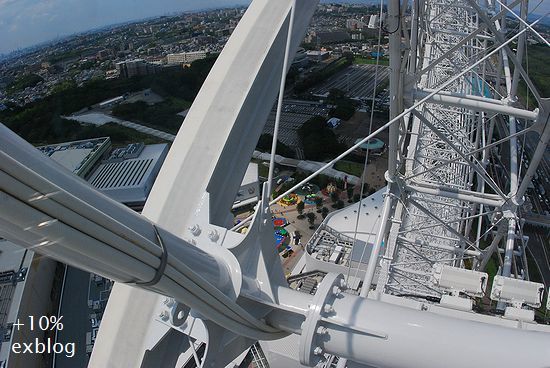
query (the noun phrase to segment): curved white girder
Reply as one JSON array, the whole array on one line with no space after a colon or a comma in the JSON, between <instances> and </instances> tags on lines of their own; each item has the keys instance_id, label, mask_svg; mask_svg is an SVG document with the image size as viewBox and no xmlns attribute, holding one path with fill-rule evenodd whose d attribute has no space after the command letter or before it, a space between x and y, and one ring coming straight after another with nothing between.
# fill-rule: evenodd
<instances>
[{"instance_id":1,"label":"curved white girder","mask_svg":"<svg viewBox=\"0 0 550 368\"><path fill-rule=\"evenodd\" d=\"M183 238L190 236L188 228L196 220L196 212L202 212L200 226L207 224L230 225L228 221L232 204L253 151L277 95L281 75L292 0L255 0L250 5L211 70L181 127L152 189L143 211L144 215L164 228ZM112 290L90 362L90 367L140 367L145 349L151 349L168 329L154 320L154 307L160 303L164 297L117 283ZM302 40L307 26L318 2L317 0L296 1L291 51L289 55L293 56Z\"/></svg>"},{"instance_id":2,"label":"curved white girder","mask_svg":"<svg viewBox=\"0 0 550 368\"><path fill-rule=\"evenodd\" d=\"M218 231L225 244L234 245L244 238L215 225L226 225L230 207L253 148L274 100L280 80L291 1L274 1L256 0L246 14L204 85L181 130L144 210L144 215L173 234L200 246L208 243L207 232ZM418 308L405 308L378 301L341 293L341 275L327 275L314 297L282 287L278 289L263 285L265 278L246 278L244 262L242 276L239 267L231 267L232 255L228 255L225 264L234 274L223 273L213 282L219 290L231 280L236 292L241 291L240 302L251 310L265 308L274 310L266 318L270 325L284 331L301 334L301 360L313 365L320 351L379 366L413 367L461 367L475 361L475 365L524 366L545 367L549 359L548 343L550 334L528 330L546 330L541 325L503 321L487 321L492 317L463 313L462 320L449 316L444 308L417 303ZM91 367L143 367L145 351L161 343L172 329L167 325L153 321L162 297L158 295L117 284L112 293L90 364ZM292 50L297 47L316 2L302 1L297 3ZM154 366L174 365L174 351L183 346L180 335L165 346L176 348L169 351L157 350L154 354ZM13 220L12 234L20 234L25 220L24 210L12 215L4 207L0 212L3 220ZM1 189L11 189L10 194L0 193L3 202L20 206L15 198L17 189L33 186L28 182L15 188L5 184L11 179L4 175ZM259 236L241 251L245 253L259 243L272 250L264 239L272 238L264 225L264 237ZM482 342L504 339L496 356L484 353L491 352ZM255 225L269 224L270 212L265 208L257 213ZM51 249L71 245L70 239L56 239ZM89 270L113 270L114 260L108 259L102 269L99 265ZM126 224L123 217L133 217L119 208L120 224ZM203 234L191 232L187 226L198 224ZM235 339L240 349L251 341ZM10 168L5 162L0 164L3 172L9 174ZM131 266L124 264L125 271L134 279ZM241 261L244 256L235 250L232 254ZM515 351L516 342L524 344L520 352ZM216 353L223 353L221 344L214 347ZM181 247L196 249L182 242ZM237 334L244 334L236 328L231 329ZM84 249L82 257L90 256ZM211 249L207 253L218 254ZM453 354L461 354L453 360Z\"/></svg>"}]
</instances>

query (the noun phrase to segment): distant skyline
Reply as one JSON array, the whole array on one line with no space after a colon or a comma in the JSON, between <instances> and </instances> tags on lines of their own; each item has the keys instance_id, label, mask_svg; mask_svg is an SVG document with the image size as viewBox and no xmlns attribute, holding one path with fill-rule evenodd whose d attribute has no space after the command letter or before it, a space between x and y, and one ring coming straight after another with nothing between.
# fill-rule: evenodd
<instances>
[{"instance_id":1,"label":"distant skyline","mask_svg":"<svg viewBox=\"0 0 550 368\"><path fill-rule=\"evenodd\" d=\"M142 0L0 0L0 54L6 53L63 37L97 28L120 23L179 12L211 8L217 8L249 4L251 0L162 0L158 1Z\"/></svg>"},{"instance_id":2,"label":"distant skyline","mask_svg":"<svg viewBox=\"0 0 550 368\"><path fill-rule=\"evenodd\" d=\"M180 12L212 8L218 8L249 4L251 0L162 0L154 2L143 0L0 0L0 54L4 54L74 34L109 25ZM550 11L550 1L543 1L535 13L544 14ZM340 0L331 2L371 3L379 0L358 0L344 1Z\"/></svg>"}]
</instances>

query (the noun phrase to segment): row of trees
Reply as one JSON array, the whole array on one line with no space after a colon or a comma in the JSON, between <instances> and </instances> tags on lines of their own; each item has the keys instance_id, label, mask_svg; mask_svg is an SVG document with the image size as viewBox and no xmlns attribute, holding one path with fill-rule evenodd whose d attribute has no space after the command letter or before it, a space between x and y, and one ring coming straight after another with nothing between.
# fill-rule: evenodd
<instances>
[{"instance_id":1,"label":"row of trees","mask_svg":"<svg viewBox=\"0 0 550 368\"><path fill-rule=\"evenodd\" d=\"M270 134L265 133L260 136L257 145L257 149L264 152L271 152L273 137L274 136ZM276 153L285 157L292 158L296 158L295 152L293 149L283 143L279 140L278 140L276 149Z\"/></svg>"},{"instance_id":2,"label":"row of trees","mask_svg":"<svg viewBox=\"0 0 550 368\"><path fill-rule=\"evenodd\" d=\"M315 221L317 218L316 214L312 212L309 212L304 215L304 213L305 205L303 201L297 204L297 210L299 214L297 219L302 219L307 218L308 221L310 225L310 229L313 229ZM317 198L316 202L317 212L321 214L323 219L325 219L328 215L329 211L327 207L323 207L322 204L323 202L321 198Z\"/></svg>"},{"instance_id":3,"label":"row of trees","mask_svg":"<svg viewBox=\"0 0 550 368\"><path fill-rule=\"evenodd\" d=\"M327 98L327 102L336 107L331 110L330 114L334 117L339 118L343 120L348 120L355 114L356 108L356 102L353 100L347 97L344 91L337 89L332 89L329 94Z\"/></svg>"}]
</instances>

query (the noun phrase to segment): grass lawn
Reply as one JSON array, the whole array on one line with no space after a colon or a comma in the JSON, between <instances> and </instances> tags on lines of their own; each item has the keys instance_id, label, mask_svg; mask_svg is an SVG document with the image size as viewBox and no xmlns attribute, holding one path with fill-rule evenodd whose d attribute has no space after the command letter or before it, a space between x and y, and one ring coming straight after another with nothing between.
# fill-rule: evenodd
<instances>
[{"instance_id":1,"label":"grass lawn","mask_svg":"<svg viewBox=\"0 0 550 368\"><path fill-rule=\"evenodd\" d=\"M354 57L353 64L376 64L376 60L375 58L371 59L360 57ZM380 58L379 61L379 65L387 66L389 65L389 61L388 59Z\"/></svg>"},{"instance_id":2,"label":"grass lawn","mask_svg":"<svg viewBox=\"0 0 550 368\"><path fill-rule=\"evenodd\" d=\"M361 177L361 176L363 169L363 165L359 163L347 161L337 161L333 166L334 169L341 171L354 176Z\"/></svg>"},{"instance_id":3,"label":"grass lawn","mask_svg":"<svg viewBox=\"0 0 550 368\"><path fill-rule=\"evenodd\" d=\"M258 164L258 175L261 177L267 178L268 177L269 167L269 161L265 161L256 159L251 159L251 162L254 163ZM276 164L275 164L275 168L281 168Z\"/></svg>"}]
</instances>

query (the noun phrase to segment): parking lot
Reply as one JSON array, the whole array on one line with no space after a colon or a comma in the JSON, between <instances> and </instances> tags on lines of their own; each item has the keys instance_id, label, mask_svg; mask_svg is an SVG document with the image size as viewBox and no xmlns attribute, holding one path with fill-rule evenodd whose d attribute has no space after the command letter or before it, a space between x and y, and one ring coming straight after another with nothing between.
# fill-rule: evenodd
<instances>
[{"instance_id":1,"label":"parking lot","mask_svg":"<svg viewBox=\"0 0 550 368\"><path fill-rule=\"evenodd\" d=\"M320 85L309 90L313 95L323 97L328 96L331 89L337 89L346 92L347 96L354 99L363 100L372 99L375 77L376 65L363 64L361 65L352 65L335 74ZM378 66L378 85L382 84L389 77L389 68L385 66Z\"/></svg>"},{"instance_id":2,"label":"parking lot","mask_svg":"<svg viewBox=\"0 0 550 368\"><path fill-rule=\"evenodd\" d=\"M297 131L302 125L314 116L319 116L328 117L329 109L319 103L306 101L292 100L285 100L282 107L278 138L284 144L295 150L299 159L303 159L303 153ZM268 118L264 128L264 133L273 134L276 114L276 106L274 106Z\"/></svg>"}]
</instances>

